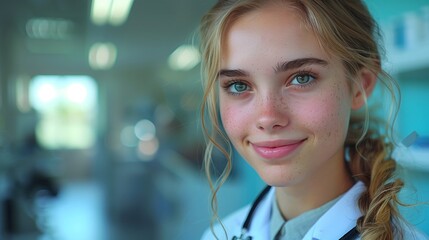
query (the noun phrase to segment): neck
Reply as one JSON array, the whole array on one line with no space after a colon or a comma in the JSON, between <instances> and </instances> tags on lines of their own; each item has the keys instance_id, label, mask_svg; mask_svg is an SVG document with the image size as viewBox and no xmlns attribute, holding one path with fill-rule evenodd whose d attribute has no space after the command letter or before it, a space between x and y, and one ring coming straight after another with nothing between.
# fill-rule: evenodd
<instances>
[{"instance_id":1,"label":"neck","mask_svg":"<svg viewBox=\"0 0 429 240\"><path fill-rule=\"evenodd\" d=\"M276 197L277 203L282 214L285 219L291 219L303 213L312 209L317 208L343 194L353 186L354 182L347 168L346 163L342 158L341 161L341 169L338 168L338 162L331 161L333 166L324 166L322 171L312 174L311 177L292 186L282 187L276 187Z\"/></svg>"}]
</instances>

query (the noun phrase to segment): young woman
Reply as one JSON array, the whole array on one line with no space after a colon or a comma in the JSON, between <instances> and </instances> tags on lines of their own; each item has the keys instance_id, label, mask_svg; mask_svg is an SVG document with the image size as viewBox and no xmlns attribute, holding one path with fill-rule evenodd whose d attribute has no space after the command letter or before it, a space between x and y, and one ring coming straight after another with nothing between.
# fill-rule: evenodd
<instances>
[{"instance_id":1,"label":"young woman","mask_svg":"<svg viewBox=\"0 0 429 240\"><path fill-rule=\"evenodd\" d=\"M377 43L377 27L365 5L360 0L220 0L203 19L201 27L205 95L202 111L203 128L209 140L205 158L206 170L213 192L212 204L215 222L202 239L290 239L426 239L422 235L406 224L399 215L397 194L403 185L401 180L393 178L396 165L392 158L391 125L377 125L368 111L367 100L378 81L391 92L393 104L397 102L396 84L381 68L381 59ZM247 206L221 221L217 217L216 193L231 171L231 144L269 186L252 206ZM216 183L212 183L211 170L211 152L215 146L223 152L228 160L224 173Z\"/></svg>"}]
</instances>

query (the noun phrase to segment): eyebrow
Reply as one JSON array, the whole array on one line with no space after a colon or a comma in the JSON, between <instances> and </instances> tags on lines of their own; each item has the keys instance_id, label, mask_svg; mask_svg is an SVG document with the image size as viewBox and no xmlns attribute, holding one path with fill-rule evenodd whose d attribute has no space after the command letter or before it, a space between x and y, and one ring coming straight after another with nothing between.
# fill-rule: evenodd
<instances>
[{"instance_id":1,"label":"eyebrow","mask_svg":"<svg viewBox=\"0 0 429 240\"><path fill-rule=\"evenodd\" d=\"M293 60L289 61L283 62L278 63L276 67L274 67L274 69L275 73L284 72L289 70L298 68L303 66L308 65L316 64L325 66L329 64L326 60L315 58L301 58ZM218 77L224 76L225 77L246 77L250 76L249 72L239 69L235 69L231 70L227 69L221 69L218 73Z\"/></svg>"},{"instance_id":2,"label":"eyebrow","mask_svg":"<svg viewBox=\"0 0 429 240\"><path fill-rule=\"evenodd\" d=\"M242 70L238 69L234 70L222 69L218 72L218 77L224 76L227 77L246 77L250 75L247 71Z\"/></svg>"},{"instance_id":3,"label":"eyebrow","mask_svg":"<svg viewBox=\"0 0 429 240\"><path fill-rule=\"evenodd\" d=\"M289 61L278 63L276 67L274 69L275 73L284 72L289 70L298 68L306 65L310 65L314 64L326 66L329 63L325 60L316 58L299 58L301 59L297 59Z\"/></svg>"}]
</instances>

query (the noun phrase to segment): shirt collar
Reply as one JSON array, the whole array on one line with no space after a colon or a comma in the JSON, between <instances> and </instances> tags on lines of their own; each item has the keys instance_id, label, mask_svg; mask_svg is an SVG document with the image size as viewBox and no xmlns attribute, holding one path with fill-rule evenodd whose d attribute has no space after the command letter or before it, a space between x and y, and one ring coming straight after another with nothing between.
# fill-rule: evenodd
<instances>
[{"instance_id":1,"label":"shirt collar","mask_svg":"<svg viewBox=\"0 0 429 240\"><path fill-rule=\"evenodd\" d=\"M317 208L309 210L294 218L286 221L281 214L277 201L275 197L273 198L271 219L270 224L270 233L271 239L277 239L274 237L278 234L285 235L289 236L284 239L302 239L308 231L326 211L327 211L340 199L342 195L341 195L336 198L332 200Z\"/></svg>"}]
</instances>

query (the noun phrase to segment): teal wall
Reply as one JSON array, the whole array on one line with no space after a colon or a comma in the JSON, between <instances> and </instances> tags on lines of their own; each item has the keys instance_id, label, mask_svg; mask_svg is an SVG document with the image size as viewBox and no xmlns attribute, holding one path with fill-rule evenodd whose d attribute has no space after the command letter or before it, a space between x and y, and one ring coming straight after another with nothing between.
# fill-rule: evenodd
<instances>
[{"instance_id":1,"label":"teal wall","mask_svg":"<svg viewBox=\"0 0 429 240\"><path fill-rule=\"evenodd\" d=\"M402 95L401 108L398 116L397 129L400 137L404 137L413 131L417 131L420 136L429 136L429 98L429 63L428 66L421 66L414 70L409 70L394 75L397 79L399 83ZM401 207L400 211L408 221L424 232L429 235L429 169L405 168L399 171L399 176L404 179L406 185L404 189L400 194L400 198L404 203L413 205L406 207ZM423 6L429 6L429 0L410 0L406 1L400 0L393 0L389 1L379 0L366 0L368 7L381 26L388 26L391 22L399 19L404 13L420 11ZM414 49L416 52L420 49Z\"/></svg>"},{"instance_id":2,"label":"teal wall","mask_svg":"<svg viewBox=\"0 0 429 240\"><path fill-rule=\"evenodd\" d=\"M429 0L388 0L390 1L382 0L366 0L365 2L376 20L382 22L390 20L397 17L406 12L411 11L417 11L423 6L429 6Z\"/></svg>"},{"instance_id":3,"label":"teal wall","mask_svg":"<svg viewBox=\"0 0 429 240\"><path fill-rule=\"evenodd\" d=\"M429 186L428 188L429 177L428 179L429 172L423 171L404 169L404 171L400 173L402 178L405 182L405 188L401 191L400 196L401 201L405 204L409 204L409 206L403 206L399 209L402 214L407 221L412 224L425 233L429 236Z\"/></svg>"},{"instance_id":4,"label":"teal wall","mask_svg":"<svg viewBox=\"0 0 429 240\"><path fill-rule=\"evenodd\" d=\"M402 103L399 114L398 125L401 134L404 136L413 131L417 131L420 136L429 137L429 69L429 65L425 71L420 71L417 73L409 73L398 76L402 95Z\"/></svg>"}]
</instances>

